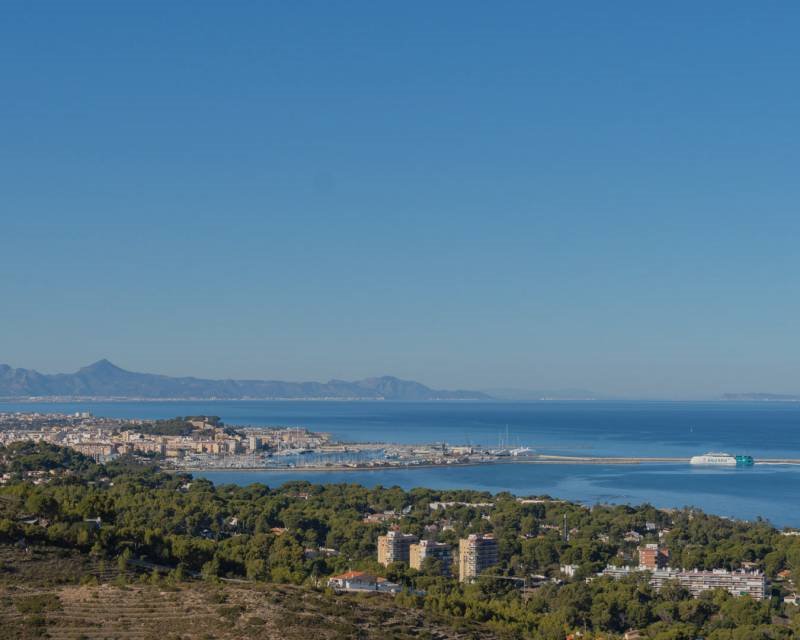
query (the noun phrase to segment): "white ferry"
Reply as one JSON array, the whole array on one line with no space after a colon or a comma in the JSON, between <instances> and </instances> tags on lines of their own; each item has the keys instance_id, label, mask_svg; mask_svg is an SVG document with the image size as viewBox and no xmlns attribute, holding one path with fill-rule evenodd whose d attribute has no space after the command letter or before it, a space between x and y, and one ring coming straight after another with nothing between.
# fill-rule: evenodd
<instances>
[{"instance_id":1,"label":"white ferry","mask_svg":"<svg viewBox=\"0 0 800 640\"><path fill-rule=\"evenodd\" d=\"M737 462L736 458L728 453L714 452L710 452L702 455L694 456L690 460L690 464L697 465L726 465L735 466Z\"/></svg>"}]
</instances>

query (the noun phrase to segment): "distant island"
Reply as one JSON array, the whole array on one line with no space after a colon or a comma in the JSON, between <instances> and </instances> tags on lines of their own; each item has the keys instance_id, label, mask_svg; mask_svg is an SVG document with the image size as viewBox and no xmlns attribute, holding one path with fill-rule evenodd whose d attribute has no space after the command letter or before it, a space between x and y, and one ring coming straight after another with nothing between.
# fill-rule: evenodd
<instances>
[{"instance_id":1,"label":"distant island","mask_svg":"<svg viewBox=\"0 0 800 640\"><path fill-rule=\"evenodd\" d=\"M285 399L307 400L334 399L360 399L406 401L463 400L484 400L492 398L483 392L459 390L436 390L416 382L385 376L354 381L332 380L325 382L293 382L262 380L216 380L191 377L179 377L127 371L104 359L71 373L65 374L43 374L32 369L14 368L0 363L0 398L13 399L93 398L98 399Z\"/></svg>"}]
</instances>

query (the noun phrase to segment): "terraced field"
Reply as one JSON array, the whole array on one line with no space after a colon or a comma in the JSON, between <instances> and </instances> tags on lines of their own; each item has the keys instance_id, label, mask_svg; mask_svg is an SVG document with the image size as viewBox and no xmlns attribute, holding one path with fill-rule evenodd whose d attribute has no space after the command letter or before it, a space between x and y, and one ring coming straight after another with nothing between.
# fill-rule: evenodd
<instances>
[{"instance_id":1,"label":"terraced field","mask_svg":"<svg viewBox=\"0 0 800 640\"><path fill-rule=\"evenodd\" d=\"M5 640L28 640L36 638L50 638L54 640L250 640L330 640L350 638L398 640L415 638L430 640L463 640L494 637L486 628L460 620L438 619L419 611L398 607L391 596L383 594L366 594L358 596L336 596L326 592L295 586L258 583L213 583L196 580L177 584L147 585L129 570L120 581L120 572L114 567L80 555L56 549L22 549L0 546L0 639Z\"/></svg>"},{"instance_id":2,"label":"terraced field","mask_svg":"<svg viewBox=\"0 0 800 640\"><path fill-rule=\"evenodd\" d=\"M122 573L129 579L135 575L133 567L121 573L114 562L102 562L74 551L47 547L30 547L24 550L15 546L0 545L0 585L12 585L27 586L34 584L39 586L69 584L76 584L83 580L92 579L100 583L114 581Z\"/></svg>"},{"instance_id":3,"label":"terraced field","mask_svg":"<svg viewBox=\"0 0 800 640\"><path fill-rule=\"evenodd\" d=\"M377 595L357 598L336 596L292 586L266 585L255 587L226 585L222 587L204 583L187 583L168 589L146 585L122 587L108 585L92 586L67 586L56 589L5 589L0 592L0 635L11 640L50 638L57 640L189 640L241 640L255 638L270 640L293 640L361 638L450 640L493 637L487 630L467 625L458 631L443 622L427 619L419 612L396 608L390 597Z\"/></svg>"}]
</instances>

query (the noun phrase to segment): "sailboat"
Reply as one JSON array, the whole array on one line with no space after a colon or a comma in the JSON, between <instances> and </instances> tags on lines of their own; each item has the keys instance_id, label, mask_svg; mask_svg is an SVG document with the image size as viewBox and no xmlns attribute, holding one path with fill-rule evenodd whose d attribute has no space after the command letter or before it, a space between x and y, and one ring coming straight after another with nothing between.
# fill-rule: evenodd
<instances>
[{"instance_id":1,"label":"sailboat","mask_svg":"<svg viewBox=\"0 0 800 640\"><path fill-rule=\"evenodd\" d=\"M505 440L501 436L499 439L499 448L489 451L492 455L501 457L514 456L523 456L533 454L533 449L518 444L518 446L514 448L509 448L509 436L508 425L506 425L506 429Z\"/></svg>"},{"instance_id":2,"label":"sailboat","mask_svg":"<svg viewBox=\"0 0 800 640\"><path fill-rule=\"evenodd\" d=\"M510 455L515 457L520 456L525 456L530 455L534 453L533 448L521 446L510 450Z\"/></svg>"}]
</instances>

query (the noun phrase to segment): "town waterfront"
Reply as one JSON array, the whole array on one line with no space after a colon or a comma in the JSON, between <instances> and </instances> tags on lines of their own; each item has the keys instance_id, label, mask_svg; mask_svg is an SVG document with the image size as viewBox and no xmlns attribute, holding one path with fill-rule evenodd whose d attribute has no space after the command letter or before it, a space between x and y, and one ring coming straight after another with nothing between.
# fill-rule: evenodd
<instances>
[{"instance_id":1,"label":"town waterfront","mask_svg":"<svg viewBox=\"0 0 800 640\"><path fill-rule=\"evenodd\" d=\"M90 411L97 415L125 418L167 418L179 415L218 415L229 425L300 426L331 433L336 440L497 445L501 441L534 448L537 453L595 456L637 456L686 457L712 450L770 458L800 458L800 403L678 402L542 402L534 403L460 402L431 403L248 401L168 401L160 402L0 403L0 411ZM639 504L646 501L660 507L696 506L714 514L749 519L763 516L779 526L800 526L800 516L795 507L800 491L800 466L758 465L753 468L699 468L684 464L661 463L632 465L514 464L366 471L198 472L217 482L277 484L305 479L315 482L354 482L369 485L399 485L403 487L462 488L530 494L544 494L590 504L600 502Z\"/></svg>"}]
</instances>

